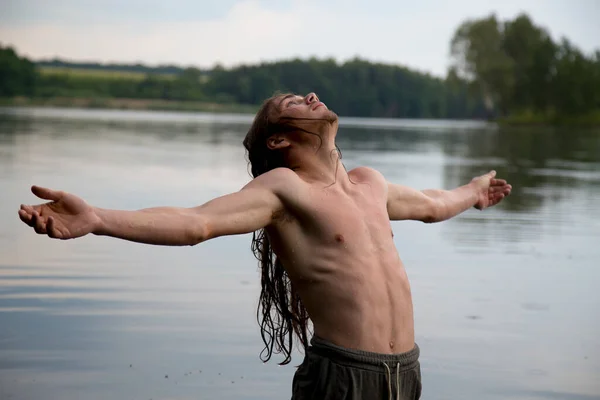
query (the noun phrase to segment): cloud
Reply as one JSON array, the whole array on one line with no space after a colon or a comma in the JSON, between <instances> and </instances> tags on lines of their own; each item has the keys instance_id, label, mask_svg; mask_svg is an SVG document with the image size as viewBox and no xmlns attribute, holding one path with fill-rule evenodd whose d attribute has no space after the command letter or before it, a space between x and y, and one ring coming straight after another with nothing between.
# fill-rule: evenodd
<instances>
[{"instance_id":1,"label":"cloud","mask_svg":"<svg viewBox=\"0 0 600 400\"><path fill-rule=\"evenodd\" d=\"M421 35L421 41L411 40L410 31L419 30L419 18L400 20L392 16L366 19L359 13L346 13L325 8L316 3L299 2L286 9L273 10L254 0L246 0L234 4L223 18L199 21L145 23L140 21L129 24L92 21L84 30L79 23L73 24L45 22L27 26L15 25L0 28L0 35L6 43L15 45L21 53L34 58L62 57L77 60L88 60L156 63L173 63L208 67L218 62L227 66L286 58L315 56L322 57L332 56L340 60L348 59L357 55L375 60L405 63L409 62L424 69L443 71L443 65L431 69L432 65L444 63L445 51L433 45L435 40L424 43L428 39ZM433 25L428 29L430 38L440 33Z\"/></svg>"},{"instance_id":2,"label":"cloud","mask_svg":"<svg viewBox=\"0 0 600 400\"><path fill-rule=\"evenodd\" d=\"M152 23L135 22L131 24L99 22L90 24L84 30L77 24L59 24L48 22L27 26L18 25L0 28L0 35L6 43L15 44L23 54L36 58L57 56L81 60L124 61L131 62L141 60L151 63L170 63L191 64L207 66L216 62L231 64L243 60L256 61L275 52L287 42L286 30L299 31L302 24L299 17L290 12L274 11L263 8L256 1L243 1L234 5L224 18L205 21L195 21Z\"/></svg>"},{"instance_id":3,"label":"cloud","mask_svg":"<svg viewBox=\"0 0 600 400\"><path fill-rule=\"evenodd\" d=\"M466 18L479 17L495 12L502 18L511 18L521 11L529 12L536 23L552 27L555 36L572 33L575 43L584 43L584 49L591 49L600 35L590 35L591 30L600 31L590 16L584 18L584 3L568 5L551 5L541 0L507 0L500 4L491 0L466 0L447 4L427 0L417 3L376 0L361 4L334 0L327 2L308 0L274 5L265 0L241 0L219 10L212 8L201 14L201 6L175 4L171 13L151 2L140 16L130 9L107 11L99 13L80 5L68 18L49 17L43 20L36 16L34 24L22 14L20 22L0 25L0 37L3 42L15 45L19 52L35 59L52 57L105 62L142 62L148 64L169 63L210 67L218 62L226 66L296 57L333 57L341 61L357 56L373 61L399 64L443 76L447 67L449 41L456 27ZM180 19L183 9L191 15Z\"/></svg>"}]
</instances>

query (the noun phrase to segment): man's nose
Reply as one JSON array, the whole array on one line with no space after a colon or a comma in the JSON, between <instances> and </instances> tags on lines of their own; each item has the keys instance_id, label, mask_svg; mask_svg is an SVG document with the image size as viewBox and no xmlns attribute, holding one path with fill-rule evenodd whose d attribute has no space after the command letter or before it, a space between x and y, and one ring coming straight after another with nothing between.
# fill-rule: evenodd
<instances>
[{"instance_id":1,"label":"man's nose","mask_svg":"<svg viewBox=\"0 0 600 400\"><path fill-rule=\"evenodd\" d=\"M310 92L305 98L306 103L309 104L320 101L319 100L318 97L314 92Z\"/></svg>"}]
</instances>

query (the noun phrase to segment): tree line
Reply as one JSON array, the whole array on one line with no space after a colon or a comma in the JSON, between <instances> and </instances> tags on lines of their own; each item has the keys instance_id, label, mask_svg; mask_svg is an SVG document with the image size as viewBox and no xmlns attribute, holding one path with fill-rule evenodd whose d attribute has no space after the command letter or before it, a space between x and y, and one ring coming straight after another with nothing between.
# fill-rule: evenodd
<instances>
[{"instance_id":1,"label":"tree line","mask_svg":"<svg viewBox=\"0 0 600 400\"><path fill-rule=\"evenodd\" d=\"M57 60L35 63L17 55L14 49L0 46L0 97L26 96L43 99L62 97L154 99L232 104L258 105L276 92L292 92L302 94L314 91L341 116L408 118L443 118L460 119L529 116L547 122L566 116L600 113L600 50L591 55L584 54L565 38L556 44L545 29L536 25L524 13L512 20L500 21L494 16L466 21L458 27L450 43L451 63L447 76L440 78L397 65L374 63L357 58L340 63L332 59L295 59L226 68L219 66L206 70L171 66L147 67L138 64L128 66L115 64L73 63ZM134 78L129 74L94 74L72 73L86 69L137 72L143 75ZM64 67L55 72L46 74L41 67Z\"/></svg>"},{"instance_id":2,"label":"tree line","mask_svg":"<svg viewBox=\"0 0 600 400\"><path fill-rule=\"evenodd\" d=\"M73 70L93 69L94 64L72 64L56 61L51 66L64 68L54 73L45 73L30 61L17 55L12 48L0 48L0 63L5 64L4 60L9 60L14 68L0 70L0 82L13 82L10 88L0 87L0 97L8 97L21 95L42 98L65 97L84 97L152 99L258 105L265 99L277 92L291 92L303 94L315 91L338 115L368 117L427 118L486 118L486 111L481 100L469 95L467 82L455 79L451 82L399 66L373 63L357 58L340 64L332 59L297 59L251 65L244 65L228 69L218 66L205 71L195 68L186 68L175 74L146 73L143 79L135 79L125 74L92 75L70 73L65 67ZM42 66L49 67L45 61Z\"/></svg>"},{"instance_id":3,"label":"tree line","mask_svg":"<svg viewBox=\"0 0 600 400\"><path fill-rule=\"evenodd\" d=\"M553 41L546 29L537 25L524 13L511 20L499 21L495 15L466 21L458 27L451 41L452 64L448 76L468 81L473 93L484 98L487 107L500 117L523 116L537 117L542 120L550 121L570 116L577 116L600 112L600 49L589 55L585 54L564 37L557 42Z\"/></svg>"}]
</instances>

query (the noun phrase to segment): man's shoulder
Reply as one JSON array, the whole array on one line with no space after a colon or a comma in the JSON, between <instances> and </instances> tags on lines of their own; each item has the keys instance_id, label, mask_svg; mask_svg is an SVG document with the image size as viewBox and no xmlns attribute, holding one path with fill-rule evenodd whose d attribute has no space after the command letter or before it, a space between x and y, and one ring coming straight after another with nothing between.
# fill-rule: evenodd
<instances>
[{"instance_id":1,"label":"man's shoulder","mask_svg":"<svg viewBox=\"0 0 600 400\"><path fill-rule=\"evenodd\" d=\"M253 179L246 187L260 187L277 192L284 191L295 188L303 182L294 171L288 168L276 168L264 173Z\"/></svg>"},{"instance_id":2,"label":"man's shoulder","mask_svg":"<svg viewBox=\"0 0 600 400\"><path fill-rule=\"evenodd\" d=\"M278 211L277 215L283 215L282 212L286 215L290 215L291 210L297 211L303 209L306 205L306 189L308 186L294 171L288 168L276 168L265 173L253 179L245 188L258 188L264 191L265 194L270 193L276 196L281 202L283 209Z\"/></svg>"},{"instance_id":3,"label":"man's shoulder","mask_svg":"<svg viewBox=\"0 0 600 400\"><path fill-rule=\"evenodd\" d=\"M357 167L349 171L349 174L351 177L361 181L367 181L380 183L385 185L386 180L382 173L375 169L370 167L362 166L361 167Z\"/></svg>"}]
</instances>

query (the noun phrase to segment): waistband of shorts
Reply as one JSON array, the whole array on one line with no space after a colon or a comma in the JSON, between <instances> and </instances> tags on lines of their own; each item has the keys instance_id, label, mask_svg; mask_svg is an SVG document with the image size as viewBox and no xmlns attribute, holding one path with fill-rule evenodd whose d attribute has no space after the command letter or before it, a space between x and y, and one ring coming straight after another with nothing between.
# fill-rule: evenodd
<instances>
[{"instance_id":1,"label":"waistband of shorts","mask_svg":"<svg viewBox=\"0 0 600 400\"><path fill-rule=\"evenodd\" d=\"M383 368L383 364L387 364L389 367L405 369L413 368L417 364L420 354L420 349L416 343L413 349L407 352L394 354L384 354L354 349L349 349L336 345L314 335L311 340L310 352L326 357L334 362L354 367L375 367L378 369Z\"/></svg>"}]
</instances>

